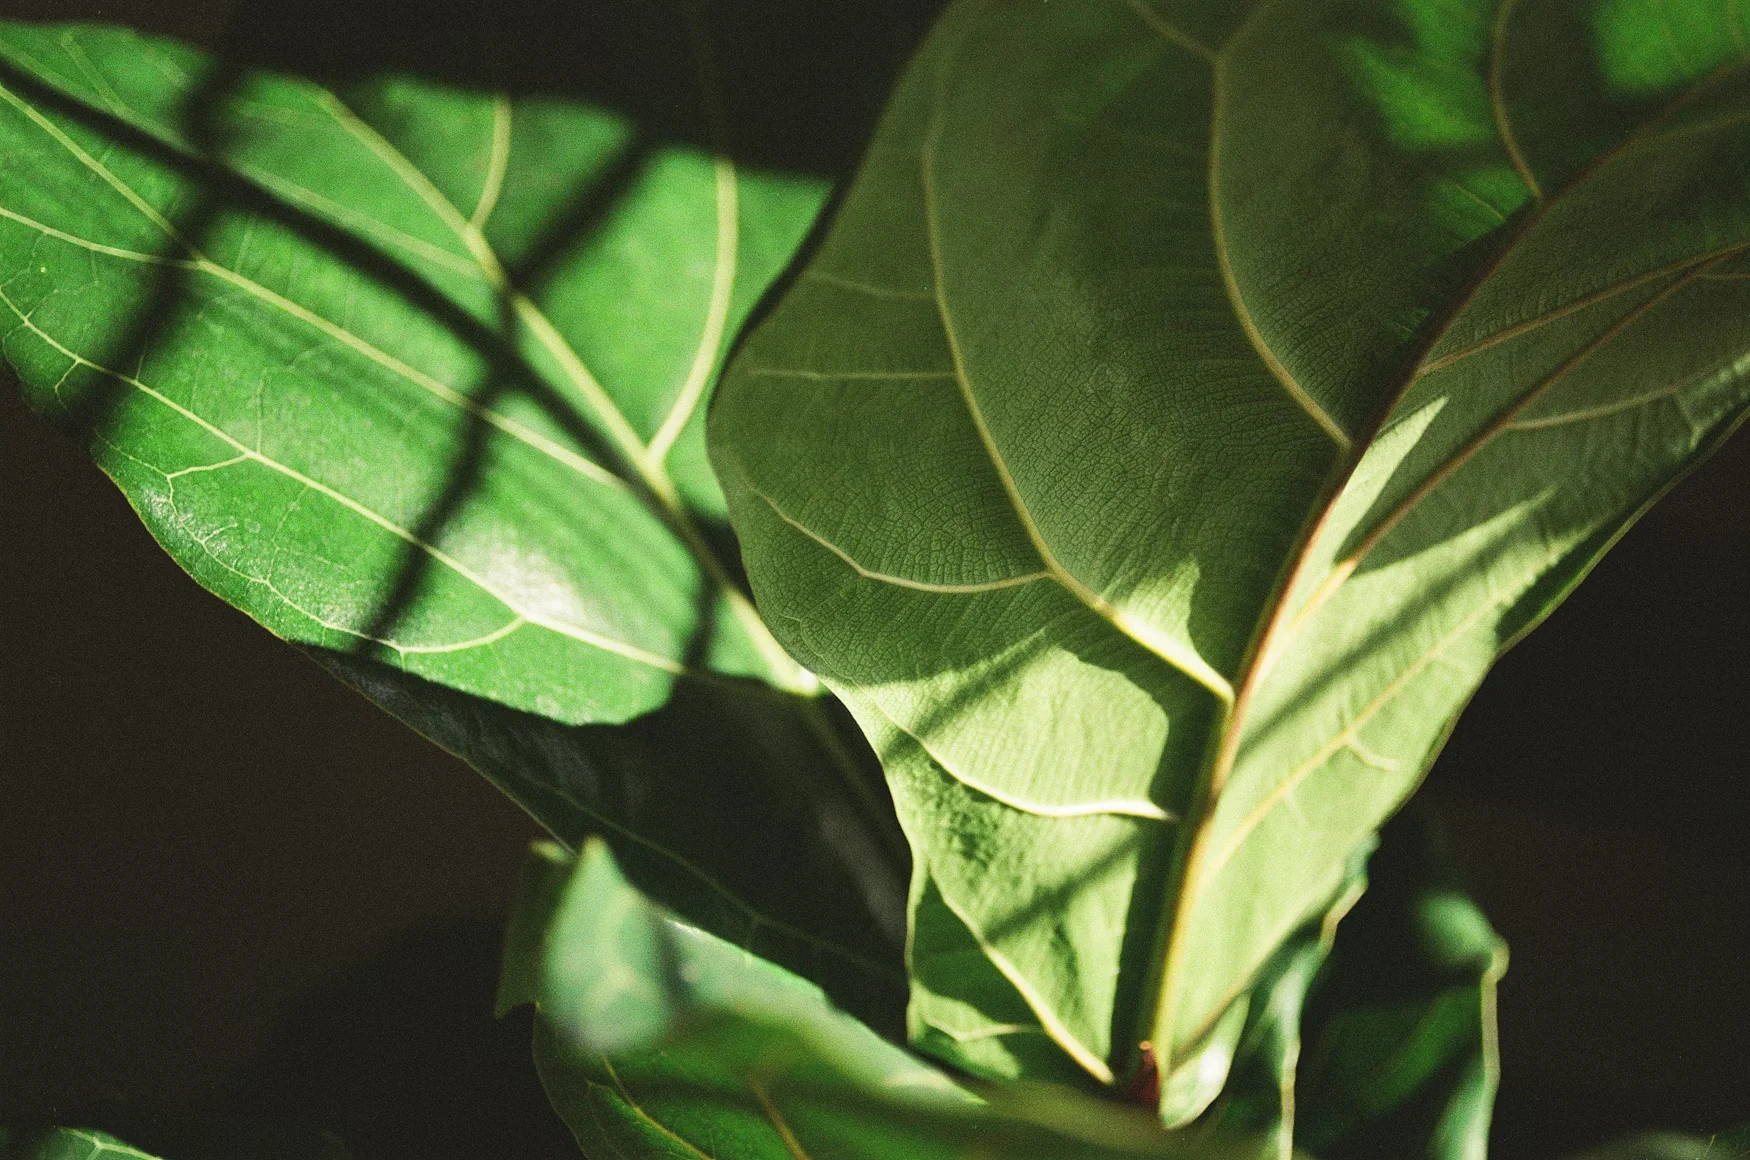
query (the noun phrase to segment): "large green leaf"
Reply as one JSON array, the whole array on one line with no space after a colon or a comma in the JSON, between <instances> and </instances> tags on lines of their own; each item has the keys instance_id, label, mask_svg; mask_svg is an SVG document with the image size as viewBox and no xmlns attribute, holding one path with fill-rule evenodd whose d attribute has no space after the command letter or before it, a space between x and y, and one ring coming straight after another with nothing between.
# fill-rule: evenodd
<instances>
[{"instance_id":1,"label":"large green leaf","mask_svg":"<svg viewBox=\"0 0 1750 1160\"><path fill-rule=\"evenodd\" d=\"M1257 1138L1238 1134L1216 1140L1172 1136L1140 1110L1092 1101L1067 1091L996 1090L983 1100L829 1005L815 987L752 955L664 915L624 882L604 845L593 841L574 859L552 845L536 847L507 939L500 1008L531 1002L537 1006L536 1059L550 1097L588 1155L635 1157L709 1156L726 1160L792 1160L804 1156L836 1156L845 1160L985 1156L1088 1160L1126 1156L1251 1156L1260 1154Z\"/></svg>"},{"instance_id":2,"label":"large green leaf","mask_svg":"<svg viewBox=\"0 0 1750 1160\"><path fill-rule=\"evenodd\" d=\"M390 76L329 89L295 77L239 69L181 46L112 28L0 26L0 342L34 405L76 427L167 550L200 581L495 780L561 839L608 833L640 883L692 921L808 973L864 1015L897 1008L905 851L884 792L734 584L719 492L704 457L702 402L727 339L800 242L826 191L824 178L749 169L729 154L756 103L727 84L748 71L717 42L746 34L735 6L606 4L582 18L579 65L633 76L635 93L613 104L538 92L515 97ZM640 717L626 734L603 726Z\"/></svg>"},{"instance_id":3,"label":"large green leaf","mask_svg":"<svg viewBox=\"0 0 1750 1160\"><path fill-rule=\"evenodd\" d=\"M794 250L824 196L823 182L739 170L725 155L640 139L640 126L612 110L569 101L459 91L400 76L332 91L296 78L234 69L181 46L115 28L8 26L0 34L0 134L8 158L0 188L3 344L36 406L93 429L93 450L164 545L199 581L289 640L368 655L458 689L568 722L623 721L662 704L678 675L698 669L806 686L737 591L705 531L722 504L703 457L700 404L727 336ZM650 78L706 119L723 99L700 83L680 6L669 22L643 21L666 70ZM579 232L572 211L589 196L604 203L592 228Z\"/></svg>"},{"instance_id":4,"label":"large green leaf","mask_svg":"<svg viewBox=\"0 0 1750 1160\"><path fill-rule=\"evenodd\" d=\"M919 1044L988 1075L1062 1070L1030 1058L1043 1037L1099 1081L1122 1079L1149 1040L1164 1064L1167 1119L1195 1115L1213 1085L1183 1079L1220 1068L1246 992L1281 943L1338 892L1350 855L1413 788L1494 657L1548 612L1646 505L1740 421L1750 382L1750 11L1721 0L1156 0L963 0L948 11L902 84L828 235L777 309L744 339L714 406L711 443L762 611L791 652L840 692L880 751L914 852L912 1021ZM1030 1054L967 1049L1025 1039Z\"/></svg>"}]
</instances>

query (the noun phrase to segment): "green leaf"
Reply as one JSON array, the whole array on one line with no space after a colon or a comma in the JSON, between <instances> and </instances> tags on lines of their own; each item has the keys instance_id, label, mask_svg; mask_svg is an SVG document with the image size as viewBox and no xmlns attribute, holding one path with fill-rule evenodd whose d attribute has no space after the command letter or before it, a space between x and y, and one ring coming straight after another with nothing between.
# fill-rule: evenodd
<instances>
[{"instance_id":1,"label":"green leaf","mask_svg":"<svg viewBox=\"0 0 1750 1160\"><path fill-rule=\"evenodd\" d=\"M36 1129L0 1126L0 1160L227 1160L348 1160L350 1152L330 1133L216 1119L207 1123L152 1128L138 1138L153 1137L155 1142L148 1152L100 1129L56 1127Z\"/></svg>"},{"instance_id":2,"label":"green leaf","mask_svg":"<svg viewBox=\"0 0 1750 1160\"><path fill-rule=\"evenodd\" d=\"M1750 391L1750 15L1723 0L1674 3L1456 0L963 1L949 9L904 80L827 236L779 305L741 344L712 410L711 445L762 611L791 652L843 696L882 756L914 854L913 967L977 943L984 963L914 990L917 1041L971 1069L1016 1072L957 1051L999 973L1042 1034L1098 1081L1121 1081L1150 1040L1167 1073L1168 1121L1190 1118L1212 1085L1174 1081L1205 1064L1272 954L1337 892L1351 855L1414 788L1492 660L1552 609L1641 510L1736 427ZM934 897L960 920L963 934L920 912ZM991 1010L984 1033L1006 1036L1014 1020Z\"/></svg>"},{"instance_id":3,"label":"green leaf","mask_svg":"<svg viewBox=\"0 0 1750 1160\"><path fill-rule=\"evenodd\" d=\"M704 456L702 402L727 339L797 246L824 196L824 180L753 169L730 160L745 95L709 82L747 72L718 66L716 36L746 33L679 3L599 11L589 60L617 57L647 90L610 105L539 93L510 97L391 75L329 90L298 78L237 69L182 46L107 27L0 25L0 342L34 404L78 429L162 544L193 576L498 783L564 842L607 833L639 884L693 922L804 972L882 1027L897 1022L906 852L880 781L736 588L721 498Z\"/></svg>"},{"instance_id":4,"label":"green leaf","mask_svg":"<svg viewBox=\"0 0 1750 1160\"><path fill-rule=\"evenodd\" d=\"M682 682L663 708L624 725L569 726L437 686L386 666L333 652L313 652L318 662L432 741L469 762L573 850L592 834L606 839L635 885L689 922L807 976L846 1008L884 1030L897 1029L904 1000L905 848L873 760L826 700L796 696L750 682Z\"/></svg>"},{"instance_id":5,"label":"green leaf","mask_svg":"<svg viewBox=\"0 0 1750 1160\"><path fill-rule=\"evenodd\" d=\"M1570 1160L1743 1160L1750 1155L1750 1127L1742 1127L1705 1138L1671 1132L1648 1133L1575 1155Z\"/></svg>"},{"instance_id":6,"label":"green leaf","mask_svg":"<svg viewBox=\"0 0 1750 1160\"><path fill-rule=\"evenodd\" d=\"M371 78L334 91L294 77L237 69L180 45L101 26L0 27L0 138L8 161L0 176L0 334L33 404L91 434L93 452L168 551L202 584L289 640L374 658L452 688L569 723L623 721L663 705L683 673L732 674L805 691L812 681L781 653L736 585L714 527L723 505L703 454L702 403L729 335L794 251L822 202L825 182L736 166L704 26L681 7L629 22L621 50L650 65L646 81L718 143L716 153L659 136L620 112L567 99L460 91L406 76Z\"/></svg>"},{"instance_id":7,"label":"green leaf","mask_svg":"<svg viewBox=\"0 0 1750 1160\"><path fill-rule=\"evenodd\" d=\"M1250 996L1248 1024L1240 1037L1231 1079L1209 1115L1217 1127L1276 1131L1280 1138L1326 1160L1385 1155L1433 1160L1479 1160L1486 1156L1493 1101L1499 1077L1495 1014L1496 986L1506 966L1506 948L1463 889L1428 816L1413 809L1391 820L1362 872L1357 866L1332 906L1273 955Z\"/></svg>"},{"instance_id":8,"label":"green leaf","mask_svg":"<svg viewBox=\"0 0 1750 1160\"><path fill-rule=\"evenodd\" d=\"M1092 1160L1122 1156L1249 1156L1257 1154L1252 1138L1206 1140L1173 1137L1145 1113L1058 1090L998 1089L983 1100L829 1005L818 989L767 962L668 917L626 884L604 845L591 841L575 860L551 844L536 847L507 940L500 1007L531 1001L537 1004L536 1060L551 1099L588 1155L794 1160L800 1156L839 1156L847 1160L991 1155Z\"/></svg>"},{"instance_id":9,"label":"green leaf","mask_svg":"<svg viewBox=\"0 0 1750 1160\"><path fill-rule=\"evenodd\" d=\"M1496 991L1507 966L1507 948L1463 887L1431 817L1413 809L1396 816L1382 831L1380 846L1368 862L1368 891L1335 929L1330 956L1308 1000L1296 1092L1296 1141L1325 1160L1385 1154L1434 1160L1482 1160L1487 1154L1493 1103L1499 1080Z\"/></svg>"},{"instance_id":10,"label":"green leaf","mask_svg":"<svg viewBox=\"0 0 1750 1160\"><path fill-rule=\"evenodd\" d=\"M98 1131L69 1128L54 1128L33 1131L0 1127L0 1160L124 1160L156 1160L146 1153L136 1150L112 1136Z\"/></svg>"}]
</instances>

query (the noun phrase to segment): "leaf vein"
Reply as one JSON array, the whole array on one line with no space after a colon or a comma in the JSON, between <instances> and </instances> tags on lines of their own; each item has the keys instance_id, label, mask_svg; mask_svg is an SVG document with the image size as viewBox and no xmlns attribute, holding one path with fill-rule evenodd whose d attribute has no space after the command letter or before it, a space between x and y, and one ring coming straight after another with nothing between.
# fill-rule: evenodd
<instances>
[{"instance_id":1,"label":"leaf vein","mask_svg":"<svg viewBox=\"0 0 1750 1160\"><path fill-rule=\"evenodd\" d=\"M738 181L733 161L726 156L718 156L714 161L716 234L712 287L701 335L686 380L647 449L646 458L653 466L663 464L702 398L723 343L731 303L737 262L738 228Z\"/></svg>"},{"instance_id":2,"label":"leaf vein","mask_svg":"<svg viewBox=\"0 0 1750 1160\"><path fill-rule=\"evenodd\" d=\"M1035 802L993 788L953 767L920 736L892 714L871 695L865 699L896 729L912 741L937 765L952 778L974 791L1016 811L1036 816L1061 819L1100 816L1120 816L1155 822L1171 823L1177 820L1176 816L1150 801L1117 799L1053 806Z\"/></svg>"},{"instance_id":3,"label":"leaf vein","mask_svg":"<svg viewBox=\"0 0 1750 1160\"><path fill-rule=\"evenodd\" d=\"M1512 127L1504 92L1504 62L1507 31L1516 0L1497 0L1495 15L1491 28L1487 84L1494 125L1512 167L1535 202L1542 202L1545 195L1522 152Z\"/></svg>"},{"instance_id":4,"label":"leaf vein","mask_svg":"<svg viewBox=\"0 0 1750 1160\"><path fill-rule=\"evenodd\" d=\"M744 486L758 498L767 504L782 521L837 557L863 578L898 587L939 594L975 594L1011 588L1050 578L1050 572L1036 571L993 581L964 584L949 584L921 581L869 569L838 545L783 511L776 501L746 480L743 472Z\"/></svg>"},{"instance_id":5,"label":"leaf vein","mask_svg":"<svg viewBox=\"0 0 1750 1160\"><path fill-rule=\"evenodd\" d=\"M1698 255L1691 256L1621 280L1522 322L1507 327L1454 352L1423 363L1416 372L1418 377L1436 372L1499 345L1664 277L1679 274L1699 264L1742 251L1745 247L1740 243Z\"/></svg>"},{"instance_id":6,"label":"leaf vein","mask_svg":"<svg viewBox=\"0 0 1750 1160\"><path fill-rule=\"evenodd\" d=\"M0 216L87 251L125 260L207 274L226 282L326 334L407 381L592 480L603 485L624 489L624 481L608 470L511 419L483 407L460 392L375 346L352 332L235 271L209 259L117 177L67 138L60 143L74 151L75 157L110 184L172 240L192 254L187 260L128 250L99 243L68 233L0 205ZM0 86L0 99L11 96Z\"/></svg>"},{"instance_id":7,"label":"leaf vein","mask_svg":"<svg viewBox=\"0 0 1750 1160\"><path fill-rule=\"evenodd\" d=\"M1146 26L1167 42L1210 63L1216 61L1217 53L1215 49L1175 27L1143 0L1126 0L1127 6Z\"/></svg>"},{"instance_id":8,"label":"leaf vein","mask_svg":"<svg viewBox=\"0 0 1750 1160\"><path fill-rule=\"evenodd\" d=\"M1206 872L1212 879L1231 860L1251 832L1308 777L1326 765L1335 754L1347 748L1365 725L1396 698L1411 681L1442 656L1448 648L1509 599L1498 598L1484 603L1463 618L1457 625L1394 678L1352 721L1287 775L1238 823L1228 839L1208 863Z\"/></svg>"},{"instance_id":9,"label":"leaf vein","mask_svg":"<svg viewBox=\"0 0 1750 1160\"><path fill-rule=\"evenodd\" d=\"M714 1159L647 1112L634 1098L615 1070L606 1053L600 1055L603 1066L609 1075L620 1098L638 1118L681 1147L691 1156L703 1160Z\"/></svg>"},{"instance_id":10,"label":"leaf vein","mask_svg":"<svg viewBox=\"0 0 1750 1160\"><path fill-rule=\"evenodd\" d=\"M1344 451L1352 445L1349 435L1311 396L1282 362L1262 335L1246 303L1233 268L1226 234L1221 195L1223 124L1226 100L1225 57L1216 57L1214 65L1212 83L1212 108L1207 183L1211 237L1222 284L1235 317L1253 349L1291 399Z\"/></svg>"},{"instance_id":11,"label":"leaf vein","mask_svg":"<svg viewBox=\"0 0 1750 1160\"><path fill-rule=\"evenodd\" d=\"M488 167L474 211L469 217L468 224L475 232L481 232L495 209L502 193L511 147L512 109L508 97L501 92L493 97L493 126L488 159Z\"/></svg>"},{"instance_id":12,"label":"leaf vein","mask_svg":"<svg viewBox=\"0 0 1750 1160\"><path fill-rule=\"evenodd\" d=\"M1016 516L1052 578L1114 628L1215 695L1224 704L1232 703L1233 691L1230 682L1188 647L1130 618L1059 563L1028 508L972 390L946 293L934 177L934 158L941 131L941 99L938 93L920 160L920 175L937 307L955 370L955 379L979 437Z\"/></svg>"},{"instance_id":13,"label":"leaf vein","mask_svg":"<svg viewBox=\"0 0 1750 1160\"><path fill-rule=\"evenodd\" d=\"M1339 567L1353 567L1386 537L1416 506L1515 421L1518 415L1553 388L1595 353L1681 291L1693 284L1708 268L1750 249L1750 242L1729 249L1707 261L1694 266L1645 301L1625 313L1494 416L1479 431L1417 485L1371 529Z\"/></svg>"},{"instance_id":14,"label":"leaf vein","mask_svg":"<svg viewBox=\"0 0 1750 1160\"><path fill-rule=\"evenodd\" d=\"M872 297L903 301L934 302L935 298L933 291L910 291L884 287L810 267L799 276L800 280L818 282Z\"/></svg>"},{"instance_id":15,"label":"leaf vein","mask_svg":"<svg viewBox=\"0 0 1750 1160\"><path fill-rule=\"evenodd\" d=\"M760 1082L749 1077L747 1085L760 1107L763 1114L778 1134L785 1148L795 1160L812 1160Z\"/></svg>"},{"instance_id":16,"label":"leaf vein","mask_svg":"<svg viewBox=\"0 0 1750 1160\"><path fill-rule=\"evenodd\" d=\"M233 448L238 454L323 495L431 557L533 625L677 676L686 670L674 660L584 628L559 622L523 609L458 560L351 497L253 449L210 422L137 379L101 365L74 352L37 326L2 290L0 300L28 330L65 357L96 372L143 393Z\"/></svg>"},{"instance_id":17,"label":"leaf vein","mask_svg":"<svg viewBox=\"0 0 1750 1160\"><path fill-rule=\"evenodd\" d=\"M959 919L985 956L1017 991L1040 1022L1046 1034L1100 1082L1110 1085L1114 1082L1114 1076L1109 1066L1073 1034L1044 998L1033 987L1026 977L1003 953L990 943L973 918L958 907L944 892L937 891L943 905Z\"/></svg>"},{"instance_id":18,"label":"leaf vein","mask_svg":"<svg viewBox=\"0 0 1750 1160\"><path fill-rule=\"evenodd\" d=\"M806 368L761 367L749 369L743 372L747 377L762 378L793 379L828 382L849 381L949 381L958 376L952 371L828 371Z\"/></svg>"}]
</instances>

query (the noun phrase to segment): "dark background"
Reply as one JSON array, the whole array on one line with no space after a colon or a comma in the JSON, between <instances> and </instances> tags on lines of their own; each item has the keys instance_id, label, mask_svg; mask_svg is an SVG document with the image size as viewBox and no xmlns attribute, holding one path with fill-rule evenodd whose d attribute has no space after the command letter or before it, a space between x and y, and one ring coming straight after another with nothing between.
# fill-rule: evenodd
<instances>
[{"instance_id":1,"label":"dark background","mask_svg":"<svg viewBox=\"0 0 1750 1160\"><path fill-rule=\"evenodd\" d=\"M340 1131L362 1159L574 1156L533 1082L525 1021L490 1019L498 931L533 824L485 783L194 585L162 554L81 448L27 412L0 371L0 1119L64 1118L116 1104L310 1121ZM1500 1006L1505 1075L1494 1150L1504 1160L1553 1155L1624 1131L1657 1126L1707 1130L1750 1119L1750 798L1742 724L1750 704L1750 436L1689 479L1632 532L1560 612L1501 663L1467 713L1426 787L1480 901L1513 948ZM485 54L523 60L525 41L548 44L533 73L564 77L563 38L539 36L543 4L494 10L492 36L412 15L423 39L407 45L408 9L390 4L90 3L0 0L0 17L98 17L207 41L230 35L258 56L351 69L393 57L445 74L470 72ZM812 125L811 165L844 165L867 109L853 101L841 124ZM917 23L911 14L869 42L865 66L879 73ZM835 65L809 83L843 83Z\"/></svg>"}]
</instances>

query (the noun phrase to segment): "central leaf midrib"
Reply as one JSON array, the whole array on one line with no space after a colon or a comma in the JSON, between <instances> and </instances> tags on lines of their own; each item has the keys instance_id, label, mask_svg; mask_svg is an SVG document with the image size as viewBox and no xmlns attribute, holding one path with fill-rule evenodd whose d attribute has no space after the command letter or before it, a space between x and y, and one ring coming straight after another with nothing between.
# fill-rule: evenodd
<instances>
[{"instance_id":1,"label":"central leaf midrib","mask_svg":"<svg viewBox=\"0 0 1750 1160\"><path fill-rule=\"evenodd\" d=\"M705 539L679 495L664 462L640 436L579 355L538 304L510 284L501 261L483 235L401 151L331 94L326 94L339 122L381 155L393 170L438 216L470 252L488 280L566 373L572 385L589 403L626 462L661 508L662 516L711 583L724 595L734 616L765 661L773 680L795 692L814 692L812 679L798 669ZM712 289L700 346L715 336L719 345L733 285L721 267L725 257L724 232L738 227L733 220L724 225L725 203L733 210L734 197L724 198L721 157L717 177L718 247ZM697 352L686 383L671 409L695 405L716 354L701 372L706 355ZM667 418L657 433L660 440L669 429ZM665 455L678 430L663 448ZM726 247L733 262L734 245Z\"/></svg>"},{"instance_id":2,"label":"central leaf midrib","mask_svg":"<svg viewBox=\"0 0 1750 1160\"><path fill-rule=\"evenodd\" d=\"M1535 201L1527 213L1409 353L1403 368L1389 385L1374 416L1348 452L1336 461L1297 543L1288 558L1274 594L1262 611L1242 666L1233 705L1211 749L1212 759L1203 776L1203 801L1192 816L1191 835L1177 885L1166 901L1174 910L1163 931L1167 947L1156 961L1165 961L1155 1011L1144 1013L1143 1036L1161 1040L1163 1031L1170 1037L1177 970L1184 945L1179 936L1207 884L1200 869L1217 803L1238 753L1238 742L1246 727L1247 711L1265 672L1262 662L1274 653L1273 636L1305 618L1285 621L1286 603L1363 455L1412 383L1422 374L1429 352L1437 347L1483 287L1500 270L1542 219L1595 175L1612 164L1660 124L1673 117L1699 93L1750 63L1750 58L1730 62L1691 83L1582 168L1554 192ZM1165 1070L1172 1066L1170 1040L1155 1043Z\"/></svg>"},{"instance_id":3,"label":"central leaf midrib","mask_svg":"<svg viewBox=\"0 0 1750 1160\"><path fill-rule=\"evenodd\" d=\"M732 611L780 686L805 693L816 687L780 647L696 527L663 464L651 464L647 448L620 411L538 306L506 284L502 265L480 232L416 165L330 91L312 86L314 100L337 124L373 152L458 239L483 277L507 298L541 344L573 378L625 460L655 501L658 513L712 584L724 593ZM187 251L197 268L231 282L274 305L287 306L285 300L207 257L148 203L81 150L29 102L0 85L0 98L6 99L107 182L171 240ZM488 409L457 404L450 389L439 395L542 453L577 470L578 456L554 453L560 449L517 423ZM346 332L341 338L403 377L408 377L405 365ZM227 161L227 167L270 197L284 201L280 191L252 179L243 169ZM96 108L75 93L67 95L96 114L128 123L125 117ZM618 478L592 463L588 476ZM495 99L495 136L505 123Z\"/></svg>"}]
</instances>

